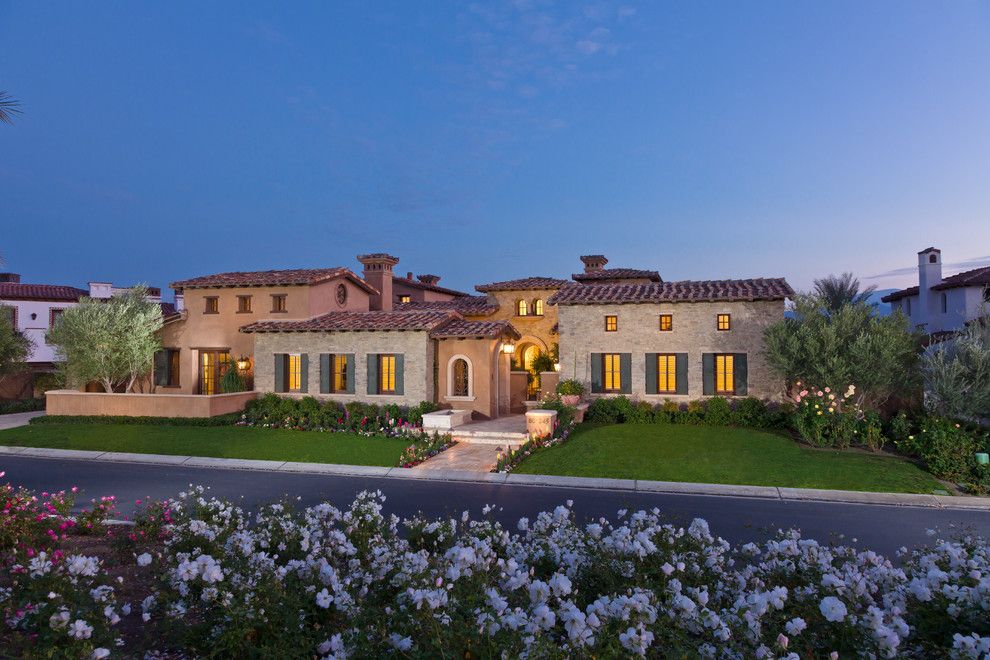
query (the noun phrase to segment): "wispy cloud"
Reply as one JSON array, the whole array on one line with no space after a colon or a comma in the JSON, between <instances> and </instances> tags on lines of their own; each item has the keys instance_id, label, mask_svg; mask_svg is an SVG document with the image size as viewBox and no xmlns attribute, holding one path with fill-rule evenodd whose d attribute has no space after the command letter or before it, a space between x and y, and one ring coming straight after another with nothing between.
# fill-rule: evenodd
<instances>
[{"instance_id":1,"label":"wispy cloud","mask_svg":"<svg viewBox=\"0 0 990 660\"><path fill-rule=\"evenodd\" d=\"M980 256L949 263L943 263L943 274L952 274L981 267L990 266L990 256ZM865 276L864 279L881 279L899 277L918 273L917 266L912 266L893 269L871 275Z\"/></svg>"}]
</instances>

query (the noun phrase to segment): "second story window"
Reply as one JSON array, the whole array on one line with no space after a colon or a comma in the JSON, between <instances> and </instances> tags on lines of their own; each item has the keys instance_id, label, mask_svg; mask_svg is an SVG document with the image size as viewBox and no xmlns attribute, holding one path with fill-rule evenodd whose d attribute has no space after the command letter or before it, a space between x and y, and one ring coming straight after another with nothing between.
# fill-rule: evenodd
<instances>
[{"instance_id":1,"label":"second story window","mask_svg":"<svg viewBox=\"0 0 990 660\"><path fill-rule=\"evenodd\" d=\"M659 318L659 331L665 332L672 331L672 315L668 314L661 314Z\"/></svg>"},{"instance_id":2,"label":"second story window","mask_svg":"<svg viewBox=\"0 0 990 660\"><path fill-rule=\"evenodd\" d=\"M399 303L407 303L411 302L411 296L409 295L400 295L398 299Z\"/></svg>"},{"instance_id":3,"label":"second story window","mask_svg":"<svg viewBox=\"0 0 990 660\"><path fill-rule=\"evenodd\" d=\"M605 332L613 332L617 331L617 315L607 315L605 318Z\"/></svg>"},{"instance_id":4,"label":"second story window","mask_svg":"<svg viewBox=\"0 0 990 660\"><path fill-rule=\"evenodd\" d=\"M53 328L58 320L61 316L64 311L64 308L50 308L49 328Z\"/></svg>"},{"instance_id":5,"label":"second story window","mask_svg":"<svg viewBox=\"0 0 990 660\"><path fill-rule=\"evenodd\" d=\"M534 303L534 314L537 316L544 316L544 303L543 299L536 299Z\"/></svg>"},{"instance_id":6,"label":"second story window","mask_svg":"<svg viewBox=\"0 0 990 660\"><path fill-rule=\"evenodd\" d=\"M285 313L287 310L287 294L272 294L272 313Z\"/></svg>"},{"instance_id":7,"label":"second story window","mask_svg":"<svg viewBox=\"0 0 990 660\"><path fill-rule=\"evenodd\" d=\"M248 295L237 295L238 305L237 313L252 313L252 296Z\"/></svg>"},{"instance_id":8,"label":"second story window","mask_svg":"<svg viewBox=\"0 0 990 660\"><path fill-rule=\"evenodd\" d=\"M219 298L215 296L205 297L205 305L204 314L219 314Z\"/></svg>"},{"instance_id":9,"label":"second story window","mask_svg":"<svg viewBox=\"0 0 990 660\"><path fill-rule=\"evenodd\" d=\"M529 310L527 301L523 300L518 300L516 304L516 312L517 316L529 316Z\"/></svg>"},{"instance_id":10,"label":"second story window","mask_svg":"<svg viewBox=\"0 0 990 660\"><path fill-rule=\"evenodd\" d=\"M730 314L717 314L717 331L729 331L731 328L731 319Z\"/></svg>"}]
</instances>

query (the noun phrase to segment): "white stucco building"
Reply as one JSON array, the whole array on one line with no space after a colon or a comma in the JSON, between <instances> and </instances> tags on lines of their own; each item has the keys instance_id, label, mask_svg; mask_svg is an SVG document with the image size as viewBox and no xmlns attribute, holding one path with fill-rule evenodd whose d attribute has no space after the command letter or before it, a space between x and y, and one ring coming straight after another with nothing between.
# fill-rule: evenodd
<instances>
[{"instance_id":1,"label":"white stucco building","mask_svg":"<svg viewBox=\"0 0 990 660\"><path fill-rule=\"evenodd\" d=\"M985 314L990 308L990 267L978 268L943 278L941 251L933 246L918 253L919 284L887 295L881 300L891 304L892 311L900 310L915 326L930 334L956 331L963 328L965 324Z\"/></svg>"}]
</instances>

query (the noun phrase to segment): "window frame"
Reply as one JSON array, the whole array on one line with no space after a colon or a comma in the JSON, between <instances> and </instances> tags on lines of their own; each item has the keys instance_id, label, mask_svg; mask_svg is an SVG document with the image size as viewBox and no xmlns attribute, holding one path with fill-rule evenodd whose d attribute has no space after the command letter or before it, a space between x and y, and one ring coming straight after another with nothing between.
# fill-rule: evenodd
<instances>
[{"instance_id":1,"label":"window frame","mask_svg":"<svg viewBox=\"0 0 990 660\"><path fill-rule=\"evenodd\" d=\"M545 315L545 304L543 298L536 298L533 303L534 316L539 316L541 317Z\"/></svg>"},{"instance_id":2,"label":"window frame","mask_svg":"<svg viewBox=\"0 0 990 660\"><path fill-rule=\"evenodd\" d=\"M677 354L673 353L657 353L657 360L656 368L657 378L657 390L654 394L677 394ZM667 387L665 390L661 385L662 380ZM661 371L661 363L664 363L665 368Z\"/></svg>"},{"instance_id":3,"label":"window frame","mask_svg":"<svg viewBox=\"0 0 990 660\"><path fill-rule=\"evenodd\" d=\"M947 314L948 310L948 304L947 295L946 291L941 293L941 298L940 302L941 306L941 314Z\"/></svg>"},{"instance_id":4,"label":"window frame","mask_svg":"<svg viewBox=\"0 0 990 660\"><path fill-rule=\"evenodd\" d=\"M602 367L602 393L622 393L621 353L603 353L601 357ZM611 386L609 385L610 381L611 376ZM611 370L609 366L611 362Z\"/></svg>"},{"instance_id":5,"label":"window frame","mask_svg":"<svg viewBox=\"0 0 990 660\"><path fill-rule=\"evenodd\" d=\"M618 319L617 315L606 315L605 318L604 332L617 332L618 326Z\"/></svg>"},{"instance_id":6,"label":"window frame","mask_svg":"<svg viewBox=\"0 0 990 660\"><path fill-rule=\"evenodd\" d=\"M716 353L714 356L714 391L716 395L735 395L736 391L735 378L735 356L731 353ZM721 382L723 387L719 387Z\"/></svg>"},{"instance_id":7,"label":"window frame","mask_svg":"<svg viewBox=\"0 0 990 660\"><path fill-rule=\"evenodd\" d=\"M529 311L529 305L526 300L522 299L518 299L516 302L516 308L515 312L517 317L525 317L530 316Z\"/></svg>"},{"instance_id":8,"label":"window frame","mask_svg":"<svg viewBox=\"0 0 990 660\"><path fill-rule=\"evenodd\" d=\"M181 368L180 351L182 349L171 347L164 347L159 350L164 353L166 357L167 381L165 384L157 385L157 373L152 373L153 383L157 388L176 388L180 387L181 380L180 373Z\"/></svg>"},{"instance_id":9,"label":"window frame","mask_svg":"<svg viewBox=\"0 0 990 660\"><path fill-rule=\"evenodd\" d=\"M279 293L277 294L271 294L272 305L271 308L271 313L287 313L287 293Z\"/></svg>"},{"instance_id":10,"label":"window frame","mask_svg":"<svg viewBox=\"0 0 990 660\"><path fill-rule=\"evenodd\" d=\"M448 362L447 381L447 396L448 400L460 400L473 399L474 395L473 386L473 367L472 362L466 355L458 354L451 357ZM463 362L464 366L464 383L465 389L460 393L457 388L457 367L459 362Z\"/></svg>"},{"instance_id":11,"label":"window frame","mask_svg":"<svg viewBox=\"0 0 990 660\"><path fill-rule=\"evenodd\" d=\"M412 302L411 301L411 296L408 294L402 294L398 296L398 301L400 304L404 304Z\"/></svg>"},{"instance_id":12,"label":"window frame","mask_svg":"<svg viewBox=\"0 0 990 660\"><path fill-rule=\"evenodd\" d=\"M0 310L10 310L8 314L8 319L11 324L12 328L16 333L18 330L18 307L12 304L0 303Z\"/></svg>"},{"instance_id":13,"label":"window frame","mask_svg":"<svg viewBox=\"0 0 990 660\"><path fill-rule=\"evenodd\" d=\"M49 310L49 329L54 328L55 323L61 316L64 312L66 308L62 307L51 307Z\"/></svg>"},{"instance_id":14,"label":"window frame","mask_svg":"<svg viewBox=\"0 0 990 660\"><path fill-rule=\"evenodd\" d=\"M285 377L286 381L285 386L286 392L293 393L298 393L302 391L302 354L298 353L286 353Z\"/></svg>"},{"instance_id":15,"label":"window frame","mask_svg":"<svg viewBox=\"0 0 990 660\"><path fill-rule=\"evenodd\" d=\"M386 353L384 354L378 354L377 365L378 374L377 383L377 393L381 395L396 395L396 354L392 353ZM384 385L389 375L391 378L391 386L389 389ZM391 365L390 371L386 366Z\"/></svg>"},{"instance_id":16,"label":"window frame","mask_svg":"<svg viewBox=\"0 0 990 660\"><path fill-rule=\"evenodd\" d=\"M249 294L239 294L236 296L237 300L237 313L253 313L252 305L253 301L253 296Z\"/></svg>"},{"instance_id":17,"label":"window frame","mask_svg":"<svg viewBox=\"0 0 990 660\"><path fill-rule=\"evenodd\" d=\"M330 372L329 393L346 393L348 390L348 379L349 375L347 354L330 354Z\"/></svg>"},{"instance_id":18,"label":"window frame","mask_svg":"<svg viewBox=\"0 0 990 660\"><path fill-rule=\"evenodd\" d=\"M219 296L204 296L204 314L219 314Z\"/></svg>"},{"instance_id":19,"label":"window frame","mask_svg":"<svg viewBox=\"0 0 990 660\"><path fill-rule=\"evenodd\" d=\"M731 313L718 313L716 316L716 330L720 332L724 332L731 331ZM724 324L722 323L724 318Z\"/></svg>"},{"instance_id":20,"label":"window frame","mask_svg":"<svg viewBox=\"0 0 990 660\"><path fill-rule=\"evenodd\" d=\"M672 321L672 314L659 314L659 332L672 332L673 328Z\"/></svg>"}]
</instances>

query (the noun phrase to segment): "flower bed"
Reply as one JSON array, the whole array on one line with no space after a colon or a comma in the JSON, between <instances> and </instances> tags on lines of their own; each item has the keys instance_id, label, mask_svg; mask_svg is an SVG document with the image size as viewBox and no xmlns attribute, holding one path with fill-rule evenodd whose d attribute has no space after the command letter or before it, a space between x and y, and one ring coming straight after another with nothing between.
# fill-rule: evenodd
<instances>
[{"instance_id":1,"label":"flower bed","mask_svg":"<svg viewBox=\"0 0 990 660\"><path fill-rule=\"evenodd\" d=\"M506 452L498 451L495 465L491 471L495 473L509 473L521 462L538 451L561 444L566 441L574 429L576 408L564 403L559 395L552 395L540 401L539 405L540 409L558 411L552 434L546 437L530 437L527 442L515 449L510 449Z\"/></svg>"},{"instance_id":2,"label":"flower bed","mask_svg":"<svg viewBox=\"0 0 990 660\"><path fill-rule=\"evenodd\" d=\"M696 519L686 528L666 524L658 511L619 512L616 518L579 525L569 504L521 521L512 531L489 519L400 519L383 515L381 493L361 493L346 511L326 503L297 512L287 502L266 506L251 514L196 487L169 502L148 504L116 555L88 556L71 552L74 536L43 533L49 520L65 520L63 500L56 497L46 518L39 498L7 487L2 493L6 521L15 521L3 537L0 583L5 628L0 641L9 653L82 658L151 653L255 657L659 657L984 657L990 650L990 547L979 537L937 542L931 547L899 553L900 565L871 551L820 543L789 530L760 543L734 545L712 535L705 521ZM110 580L121 558L130 568L130 580ZM135 603L121 603L125 592Z\"/></svg>"},{"instance_id":3,"label":"flower bed","mask_svg":"<svg viewBox=\"0 0 990 660\"><path fill-rule=\"evenodd\" d=\"M427 436L422 440L409 445L403 452L399 460L399 467L411 468L434 456L452 447L455 443L449 434L442 435L435 433L431 436Z\"/></svg>"}]
</instances>

